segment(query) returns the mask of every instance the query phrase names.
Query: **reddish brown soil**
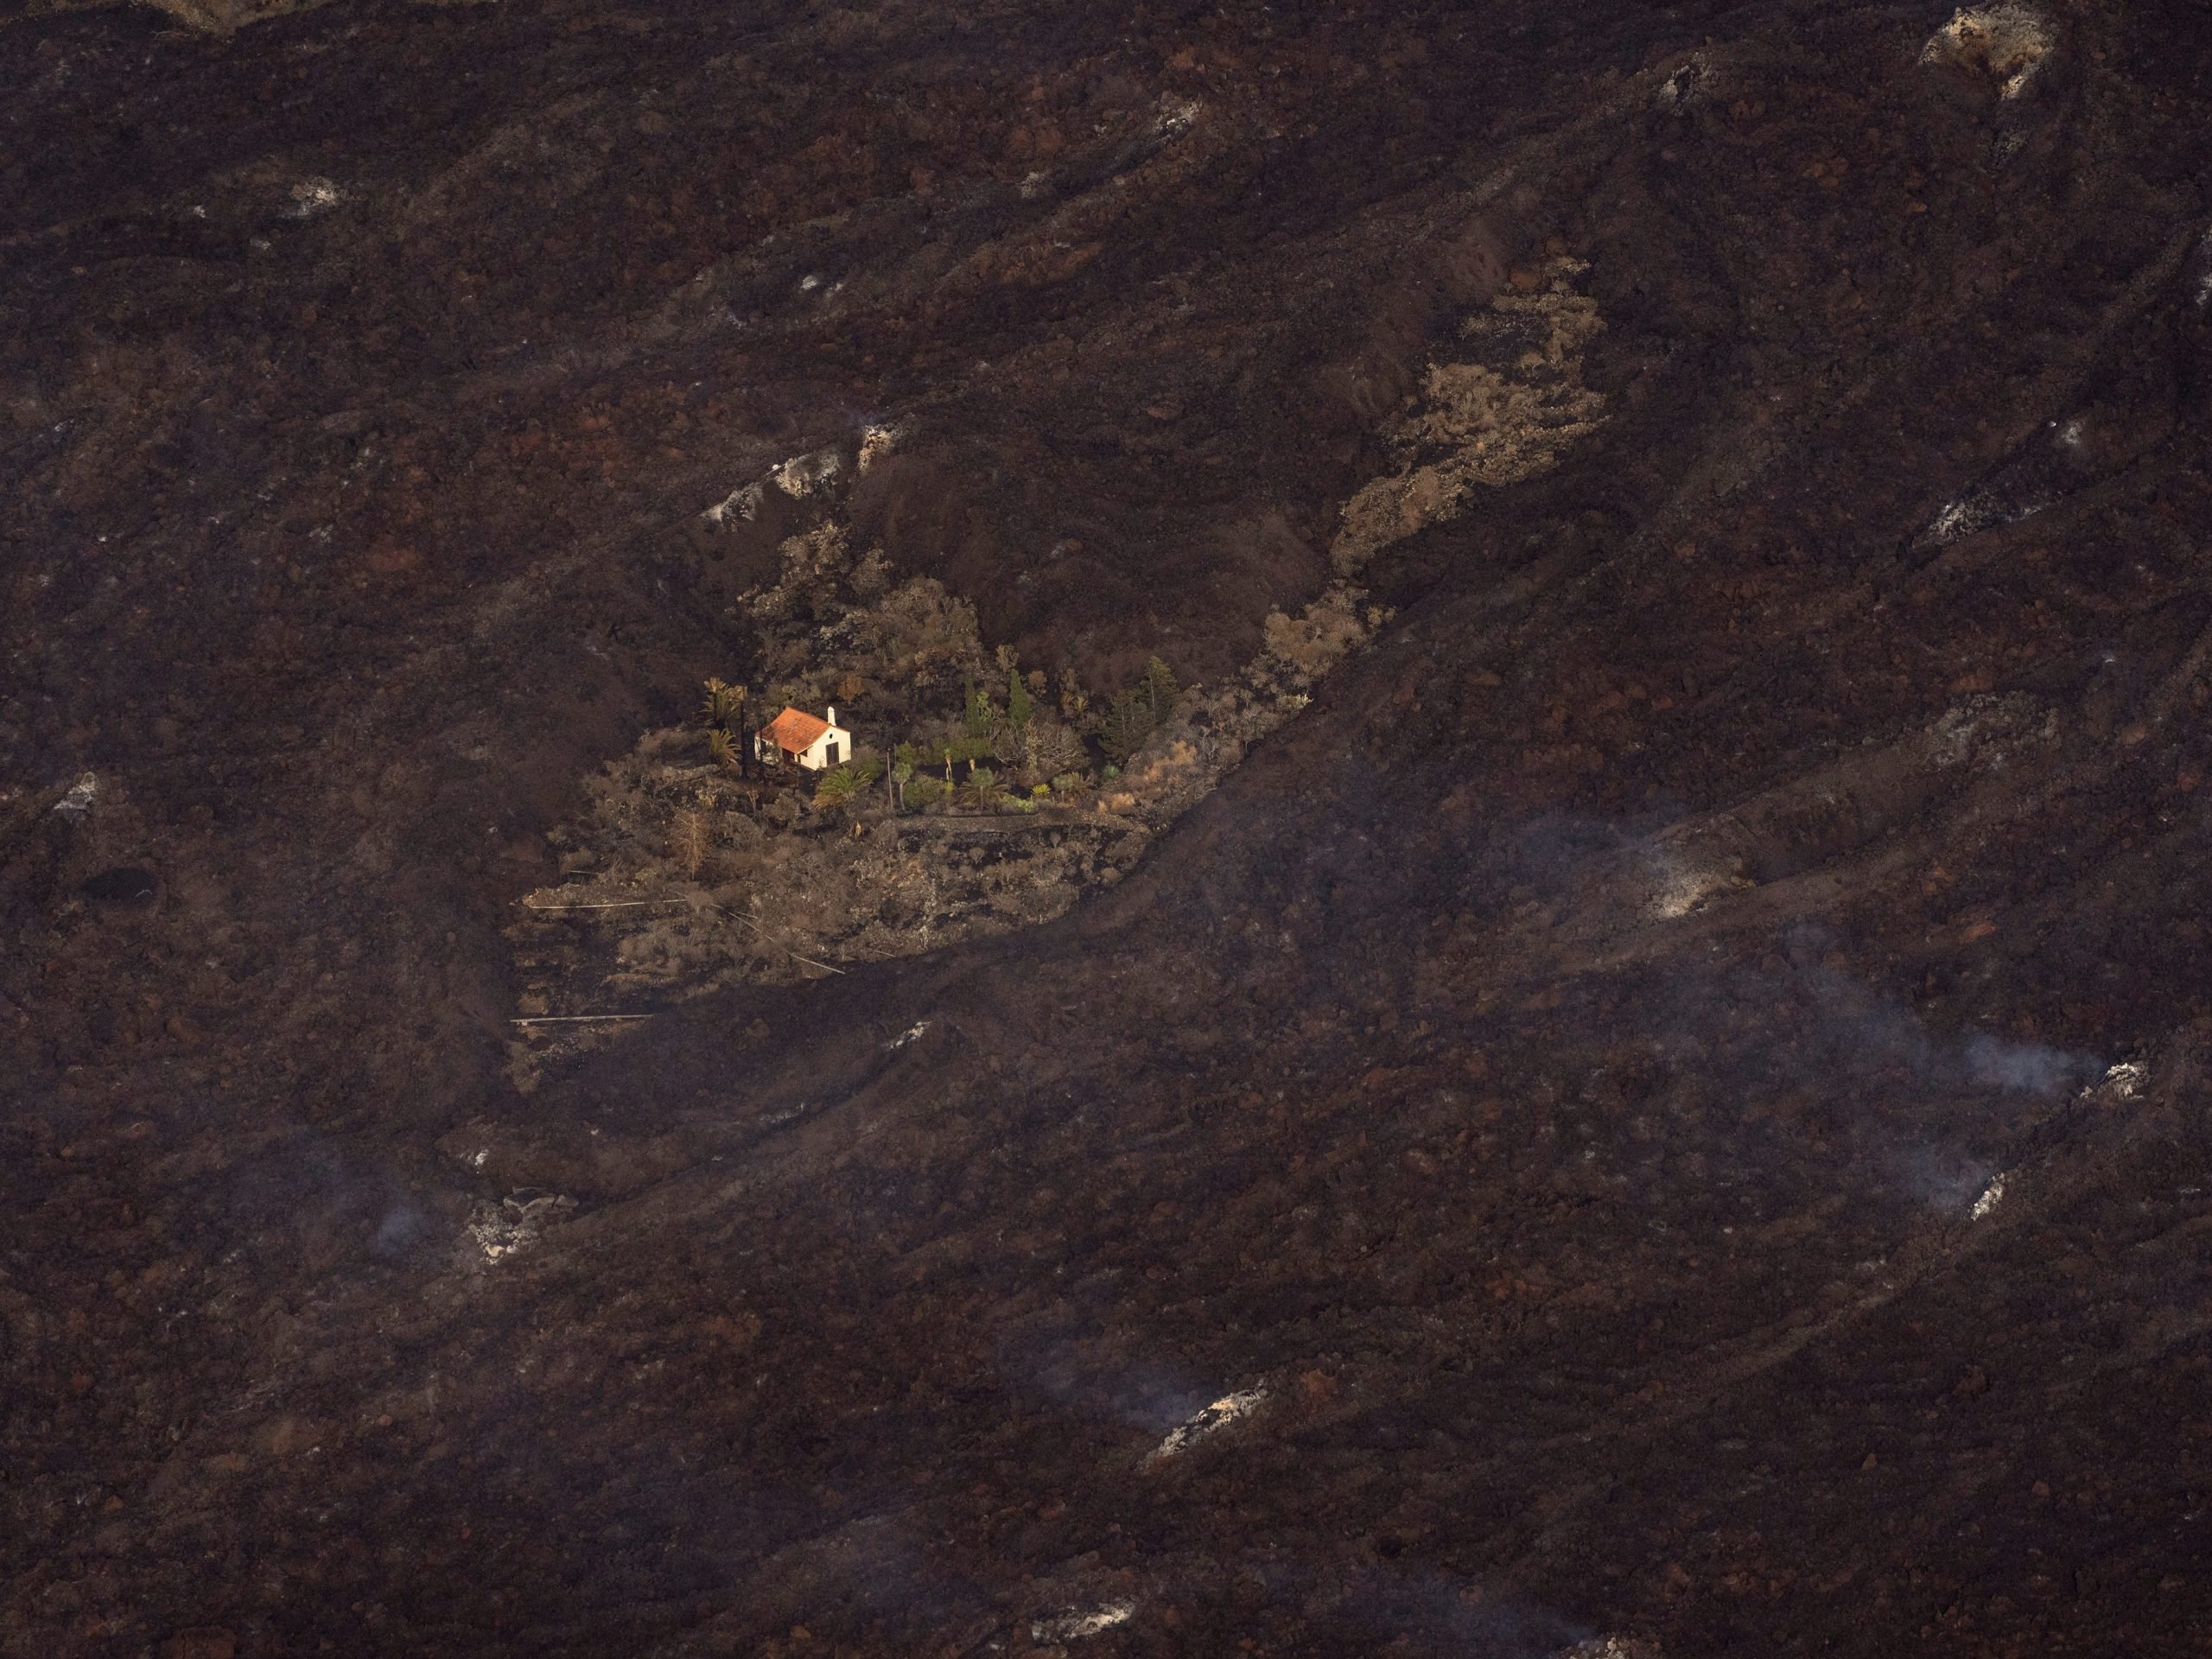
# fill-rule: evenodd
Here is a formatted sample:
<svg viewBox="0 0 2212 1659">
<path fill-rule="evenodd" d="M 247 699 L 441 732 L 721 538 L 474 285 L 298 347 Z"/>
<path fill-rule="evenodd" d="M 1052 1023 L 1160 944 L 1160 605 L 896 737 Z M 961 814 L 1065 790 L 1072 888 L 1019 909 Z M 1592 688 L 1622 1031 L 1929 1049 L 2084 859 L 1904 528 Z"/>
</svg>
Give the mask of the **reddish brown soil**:
<svg viewBox="0 0 2212 1659">
<path fill-rule="evenodd" d="M 410 7 L 367 0 L 200 39 L 115 10 L 0 26 L 0 1654 L 1011 1654 L 1058 1613 L 1132 1605 L 1077 1654 L 1551 1654 L 1605 1634 L 1684 1655 L 2184 1653 L 2212 1648 L 2212 1002 L 2205 944 L 2212 353 L 2202 6 L 2054 7 L 2054 48 L 2022 97 L 1918 56 L 1947 7 L 935 3 Z M 516 985 L 501 933 L 585 774 L 741 664 L 724 607 L 763 569 L 778 527 L 709 537 L 695 516 L 774 461 L 889 417 L 917 435 L 862 492 L 861 531 L 976 600 L 988 636 L 1105 681 L 1158 651 L 1200 679 L 1249 655 L 1265 612 L 1318 591 L 1338 505 L 1383 464 L 1375 435 L 1459 317 L 1553 244 L 1588 263 L 1610 422 L 1560 467 L 1400 546 L 1370 575 L 1399 620 L 1115 888 L 1051 927 L 932 957 L 672 1010 L 523 1098 L 503 1071 Z M 531 1189 L 573 1199 L 524 1250 L 486 1262 L 470 1216 Z M 1143 1459 L 1195 1408 L 1255 1388 L 1262 1409 L 1173 1458 Z M 1688 864 L 1717 883 L 1681 915 L 1650 906 Z M 2142 1086 L 2078 1090 L 2130 1058 Z"/>
</svg>

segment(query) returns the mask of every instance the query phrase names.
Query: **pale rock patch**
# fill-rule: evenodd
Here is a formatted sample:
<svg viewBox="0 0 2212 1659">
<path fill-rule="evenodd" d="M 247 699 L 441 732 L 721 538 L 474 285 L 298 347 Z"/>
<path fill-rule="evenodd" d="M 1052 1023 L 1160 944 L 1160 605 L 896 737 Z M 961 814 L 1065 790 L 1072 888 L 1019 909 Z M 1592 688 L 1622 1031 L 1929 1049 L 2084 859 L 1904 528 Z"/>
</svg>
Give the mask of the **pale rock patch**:
<svg viewBox="0 0 2212 1659">
<path fill-rule="evenodd" d="M 1133 1602 L 1119 1601 L 1089 1611 L 1074 1611 L 1031 1621 L 1031 1639 L 1039 1644 L 1055 1644 L 1096 1637 L 1128 1622 L 1136 1611 Z"/>
<path fill-rule="evenodd" d="M 67 818 L 80 819 L 91 810 L 99 792 L 99 780 L 95 773 L 88 772 L 82 774 L 56 803 L 51 810 Z"/>
<path fill-rule="evenodd" d="M 1346 502 L 1331 555 L 1339 574 L 1350 578 L 1383 549 L 1430 525 L 1457 518 L 1475 487 L 1501 488 L 1553 469 L 1571 446 L 1602 424 L 1606 399 L 1584 382 L 1584 351 L 1605 325 L 1593 301 L 1574 289 L 1587 264 L 1562 256 L 1547 264 L 1534 291 L 1506 290 L 1463 324 L 1460 333 L 1471 353 L 1469 360 L 1433 364 L 1407 414 L 1386 435 L 1397 469 L 1370 482 Z"/>
<path fill-rule="evenodd" d="M 1923 65 L 1953 67 L 1983 74 L 1999 84 L 2000 98 L 2010 100 L 2025 92 L 2053 49 L 2050 27 L 2039 15 L 2024 5 L 2008 4 L 1960 10 L 1928 40 L 1920 58 Z"/>
<path fill-rule="evenodd" d="M 488 1202 L 477 1205 L 463 1232 L 488 1263 L 500 1262 L 537 1243 L 545 1227 L 575 1209 L 575 1200 L 564 1195 L 534 1195 L 527 1197 L 517 1192 L 495 1205 Z"/>
<path fill-rule="evenodd" d="M 1143 1459 L 1141 1467 L 1152 1467 L 1188 1451 L 1192 1446 L 1260 1412 L 1270 1397 L 1263 1387 L 1233 1392 L 1217 1400 L 1178 1425 Z"/>
</svg>

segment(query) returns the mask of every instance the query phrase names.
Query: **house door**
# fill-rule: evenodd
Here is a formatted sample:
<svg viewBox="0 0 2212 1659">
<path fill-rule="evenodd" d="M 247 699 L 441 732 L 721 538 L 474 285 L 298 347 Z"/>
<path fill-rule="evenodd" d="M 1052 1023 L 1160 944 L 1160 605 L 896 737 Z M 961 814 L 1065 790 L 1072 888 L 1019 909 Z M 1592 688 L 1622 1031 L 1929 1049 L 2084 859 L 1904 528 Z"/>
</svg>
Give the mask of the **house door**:
<svg viewBox="0 0 2212 1659">
<path fill-rule="evenodd" d="M 831 741 L 825 747 L 825 764 L 830 767 L 835 767 L 840 764 L 840 746 L 836 741 Z"/>
</svg>

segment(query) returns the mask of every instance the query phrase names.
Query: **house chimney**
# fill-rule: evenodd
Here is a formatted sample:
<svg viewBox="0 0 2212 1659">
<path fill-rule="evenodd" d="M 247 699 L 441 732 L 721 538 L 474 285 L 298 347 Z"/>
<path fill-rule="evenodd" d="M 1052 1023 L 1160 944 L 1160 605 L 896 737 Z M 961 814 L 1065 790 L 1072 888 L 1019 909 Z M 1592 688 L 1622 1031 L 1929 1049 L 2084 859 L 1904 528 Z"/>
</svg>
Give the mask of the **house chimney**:
<svg viewBox="0 0 2212 1659">
<path fill-rule="evenodd" d="M 832 705 L 827 709 L 826 723 L 832 727 L 836 726 L 836 708 Z"/>
</svg>

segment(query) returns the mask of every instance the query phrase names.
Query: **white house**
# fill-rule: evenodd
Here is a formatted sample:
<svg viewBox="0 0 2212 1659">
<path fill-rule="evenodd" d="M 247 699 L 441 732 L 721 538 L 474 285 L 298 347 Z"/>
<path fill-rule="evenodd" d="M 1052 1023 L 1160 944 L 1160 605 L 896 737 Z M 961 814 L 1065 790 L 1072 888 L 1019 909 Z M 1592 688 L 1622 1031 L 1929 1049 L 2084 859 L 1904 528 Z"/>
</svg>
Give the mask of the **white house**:
<svg viewBox="0 0 2212 1659">
<path fill-rule="evenodd" d="M 756 734 L 756 754 L 764 762 L 781 762 L 818 772 L 837 766 L 852 757 L 852 735 L 836 723 L 836 709 L 830 706 L 824 719 L 789 706 Z"/>
</svg>

